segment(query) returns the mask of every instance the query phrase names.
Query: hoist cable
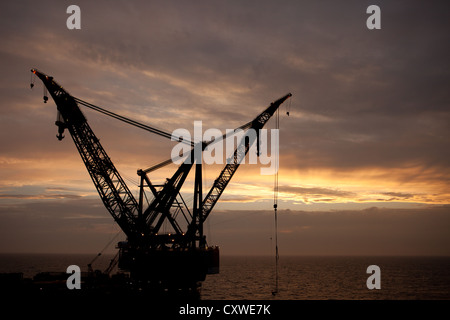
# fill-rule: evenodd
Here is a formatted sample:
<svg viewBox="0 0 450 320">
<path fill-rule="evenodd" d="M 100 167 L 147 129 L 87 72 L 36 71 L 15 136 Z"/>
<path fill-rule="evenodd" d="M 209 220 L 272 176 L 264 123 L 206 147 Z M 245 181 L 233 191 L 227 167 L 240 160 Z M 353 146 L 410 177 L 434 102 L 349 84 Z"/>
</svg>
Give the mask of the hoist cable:
<svg viewBox="0 0 450 320">
<path fill-rule="evenodd" d="M 277 153 L 275 156 L 275 168 L 277 168 L 276 172 L 274 175 L 274 201 L 273 205 L 274 211 L 275 233 L 275 290 L 271 292 L 275 296 L 278 292 L 278 279 L 279 281 L 278 270 L 279 257 L 278 246 L 278 230 L 277 232 L 278 226 L 277 218 L 278 196 L 278 180 L 279 156 Z M 276 130 L 279 130 L 279 108 L 276 114 L 275 122 L 276 120 Z"/>
<path fill-rule="evenodd" d="M 159 129 L 143 124 L 139 122 L 117 114 L 82 100 L 74 97 L 75 101 L 80 104 L 89 108 L 96 111 L 109 116 L 126 123 L 145 130 L 150 132 L 170 139 L 176 138 L 178 137 L 173 137 L 173 135 L 169 133 Z M 185 139 L 177 138 L 178 141 L 189 145 L 194 146 L 194 143 Z"/>
</svg>

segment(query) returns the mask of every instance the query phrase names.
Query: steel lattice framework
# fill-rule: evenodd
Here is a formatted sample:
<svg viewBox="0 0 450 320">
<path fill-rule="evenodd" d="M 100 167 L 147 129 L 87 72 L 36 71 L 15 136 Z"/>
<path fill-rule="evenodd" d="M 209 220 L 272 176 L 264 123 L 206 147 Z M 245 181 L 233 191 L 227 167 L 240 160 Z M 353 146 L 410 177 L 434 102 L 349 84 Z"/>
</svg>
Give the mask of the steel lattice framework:
<svg viewBox="0 0 450 320">
<path fill-rule="evenodd" d="M 149 173 L 169 163 L 168 161 L 146 170 L 138 170 L 140 181 L 139 199 L 136 200 L 92 130 L 78 105 L 85 106 L 154 133 L 169 137 L 167 133 L 118 115 L 72 96 L 51 77 L 33 68 L 32 72 L 40 78 L 55 102 L 59 114 L 56 123 L 59 130 L 58 139 L 62 139 L 64 130 L 68 130 L 105 207 L 126 235 L 128 242 L 120 245 L 119 266 L 132 271 L 140 279 L 154 280 L 158 283 L 174 279 L 179 282 L 186 282 L 185 278 L 191 279 L 184 285 L 192 285 L 192 281 L 202 280 L 207 272 L 205 266 L 209 265 L 209 258 L 204 252 L 210 253 L 203 231 L 203 224 L 220 198 L 254 142 L 259 139 L 259 136 L 244 136 L 235 150 L 231 159 L 225 166 L 204 198 L 202 194 L 202 165 L 195 148 L 201 148 L 202 153 L 212 141 L 197 144 L 186 142 L 193 146 L 189 160 L 182 163 L 173 175 L 161 186 L 154 185 L 149 178 Z M 288 94 L 274 102 L 253 120 L 239 128 L 256 130 L 257 135 L 283 102 L 292 95 Z M 193 207 L 189 209 L 181 195 L 180 190 L 194 166 L 195 174 Z M 154 198 L 144 210 L 144 189 L 149 190 Z M 161 227 L 166 220 L 174 230 L 168 233 L 161 233 Z M 185 271 L 180 273 L 178 263 L 184 263 Z M 180 225 L 179 218 L 185 223 Z M 49 99 L 44 97 L 45 102 Z"/>
</svg>

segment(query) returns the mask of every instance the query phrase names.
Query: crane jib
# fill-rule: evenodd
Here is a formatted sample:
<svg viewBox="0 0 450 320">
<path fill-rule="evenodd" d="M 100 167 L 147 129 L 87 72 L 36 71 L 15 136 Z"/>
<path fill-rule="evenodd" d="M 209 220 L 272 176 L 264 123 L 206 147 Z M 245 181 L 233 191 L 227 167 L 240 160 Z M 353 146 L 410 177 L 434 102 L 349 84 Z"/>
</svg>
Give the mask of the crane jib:
<svg viewBox="0 0 450 320">
<path fill-rule="evenodd" d="M 127 186 L 97 138 L 88 124 L 86 119 L 72 96 L 50 77 L 32 68 L 32 72 L 38 76 L 42 81 L 55 102 L 64 122 L 64 126 L 70 133 L 91 178 L 106 208 L 128 237 L 133 237 L 138 231 L 136 219 L 138 204 L 133 195 Z"/>
</svg>

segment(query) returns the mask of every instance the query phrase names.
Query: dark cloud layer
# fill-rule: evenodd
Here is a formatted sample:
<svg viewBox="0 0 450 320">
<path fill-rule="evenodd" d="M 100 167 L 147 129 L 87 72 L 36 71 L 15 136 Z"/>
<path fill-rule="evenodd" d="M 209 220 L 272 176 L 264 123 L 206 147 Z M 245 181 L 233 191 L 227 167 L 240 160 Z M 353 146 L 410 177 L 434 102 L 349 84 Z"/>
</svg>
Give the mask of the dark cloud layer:
<svg viewBox="0 0 450 320">
<path fill-rule="evenodd" d="M 448 9 L 447 2 L 379 2 L 382 12 L 382 30 L 370 32 L 365 26 L 367 2 L 355 1 L 318 3 L 311 1 L 232 1 L 228 2 L 211 1 L 191 3 L 179 2 L 81 2 L 83 23 L 80 32 L 65 29 L 66 3 L 49 1 L 44 3 L 2 4 L 3 36 L 6 47 L 2 50 L 5 60 L 12 60 L 5 69 L 11 77 L 2 80 L 4 96 L 8 98 L 2 112 L 9 112 L 8 105 L 17 110 L 14 101 L 23 101 L 23 86 L 16 87 L 11 91 L 11 80 L 25 84 L 27 63 L 34 63 L 56 76 L 69 89 L 81 94 L 91 87 L 90 97 L 101 104 L 128 110 L 137 116 L 144 106 L 151 109 L 145 112 L 163 123 L 190 124 L 200 113 L 206 122 L 219 124 L 225 120 L 237 125 L 251 116 L 263 105 L 289 91 L 294 93 L 292 114 L 303 113 L 304 117 L 285 122 L 285 145 L 294 145 L 289 151 L 302 155 L 293 165 L 300 167 L 339 167 L 402 166 L 414 161 L 426 166 L 435 166 L 448 172 L 449 142 L 449 82 Z M 191 116 L 179 118 L 171 111 L 186 115 L 183 110 L 192 110 Z M 315 121 L 319 117 L 330 120 L 325 122 Z M 217 93 L 226 98 L 216 100 Z M 249 104 L 248 111 L 241 108 Z"/>
<path fill-rule="evenodd" d="M 450 225 L 449 206 L 442 207 L 414 209 L 401 209 L 371 208 L 363 210 L 339 210 L 331 212 L 311 212 L 283 210 L 278 213 L 278 224 L 280 253 L 286 255 L 412 255 L 449 255 L 450 237 L 448 231 Z M 232 254 L 250 252 L 254 254 L 270 254 L 274 248 L 274 220 L 273 212 L 267 211 L 238 211 L 228 212 L 217 212 L 210 223 L 211 237 L 215 242 L 221 245 L 224 252 Z"/>
<path fill-rule="evenodd" d="M 448 206 L 414 208 L 412 209 L 401 209 L 371 208 L 363 210 L 343 210 L 310 212 L 286 210 L 280 210 L 278 216 L 279 246 L 281 255 L 449 255 L 450 244 L 450 214 Z M 98 199 L 68 199 L 40 201 L 32 200 L 14 206 L 0 206 L 0 252 L 53 252 L 76 253 L 97 253 L 117 234 L 118 228 Z M 254 210 L 242 210 L 226 211 L 216 210 L 211 216 L 205 227 L 209 243 L 219 245 L 223 254 L 240 254 L 267 255 L 273 254 L 274 246 L 274 216 L 272 211 Z M 111 252 L 114 248 L 114 242 L 107 250 Z"/>
<path fill-rule="evenodd" d="M 322 188 L 312 188 L 298 187 L 286 186 L 282 186 L 278 188 L 280 192 L 284 192 L 302 195 L 324 196 L 340 196 L 344 197 L 353 195 L 353 193 L 347 191 L 335 190 L 328 189 Z"/>
<path fill-rule="evenodd" d="M 0 230 L 2 244 L 0 252 L 36 252 L 79 253 L 100 251 L 111 238 L 119 231 L 118 227 L 107 213 L 98 199 L 69 199 L 63 200 L 45 200 L 37 201 L 33 199 L 14 205 L 0 205 L 0 212 L 1 225 Z M 108 249 L 112 250 L 114 246 Z"/>
</svg>

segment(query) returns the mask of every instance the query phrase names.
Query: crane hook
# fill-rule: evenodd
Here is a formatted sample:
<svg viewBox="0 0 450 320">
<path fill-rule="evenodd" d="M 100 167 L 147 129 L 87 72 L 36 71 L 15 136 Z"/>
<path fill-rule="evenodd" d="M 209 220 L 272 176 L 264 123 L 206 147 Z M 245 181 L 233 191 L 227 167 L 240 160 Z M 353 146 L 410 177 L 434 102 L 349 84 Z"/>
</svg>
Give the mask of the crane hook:
<svg viewBox="0 0 450 320">
<path fill-rule="evenodd" d="M 63 138 L 64 138 L 64 135 L 63 134 L 66 127 L 67 129 L 67 126 L 66 126 L 62 116 L 60 112 L 58 110 L 57 113 L 57 118 L 54 124 L 58 126 L 58 133 L 56 136 L 60 142 Z"/>
<path fill-rule="evenodd" d="M 48 92 L 47 88 L 44 86 L 43 90 L 44 88 L 43 97 L 44 103 L 47 103 L 48 99 L 48 95 L 47 97 Z"/>
<path fill-rule="evenodd" d="M 34 86 L 34 81 L 35 77 L 34 79 L 35 74 L 33 73 L 31 73 L 30 84 L 30 88 L 31 90 Z"/>
</svg>

